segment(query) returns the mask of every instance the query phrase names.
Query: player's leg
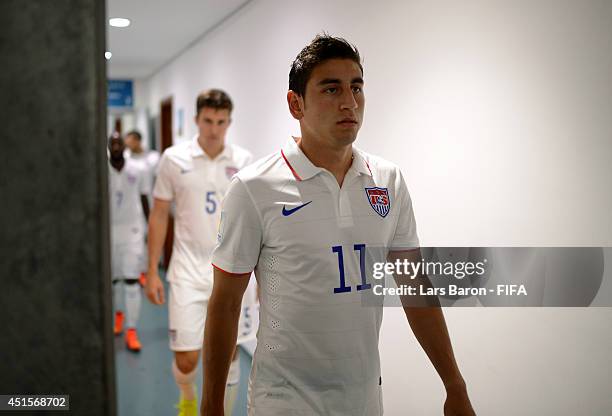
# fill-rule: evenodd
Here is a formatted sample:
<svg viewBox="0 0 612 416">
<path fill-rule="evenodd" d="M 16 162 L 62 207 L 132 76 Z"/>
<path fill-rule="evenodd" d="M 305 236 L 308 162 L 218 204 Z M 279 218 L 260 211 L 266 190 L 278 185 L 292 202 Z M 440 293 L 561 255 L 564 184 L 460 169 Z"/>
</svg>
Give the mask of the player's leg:
<svg viewBox="0 0 612 416">
<path fill-rule="evenodd" d="M 120 335 L 123 331 L 124 316 L 123 311 L 123 282 L 121 270 L 122 253 L 121 252 L 120 245 L 113 241 L 111 245 L 111 263 L 112 285 L 112 301 L 114 316 L 114 333 L 116 336 Z"/>
<path fill-rule="evenodd" d="M 148 266 L 147 237 L 148 239 L 148 224 L 145 223 L 143 226 L 144 232 L 144 236 L 142 242 L 142 254 L 140 262 L 141 262 L 140 270 L 141 270 L 139 277 L 139 284 L 144 288 L 146 284 L 146 274 Z"/>
<path fill-rule="evenodd" d="M 197 400 L 196 388 L 195 385 L 197 368 L 201 351 L 197 350 L 197 351 L 174 351 L 173 373 L 178 387 L 180 391 L 182 400 L 193 401 Z"/>
<path fill-rule="evenodd" d="M 141 272 L 138 280 L 141 287 L 144 288 L 146 285 L 146 272 Z"/>
<path fill-rule="evenodd" d="M 142 301 L 141 288 L 136 277 L 131 279 L 125 279 L 125 285 L 126 325 L 127 326 L 126 341 L 127 348 L 132 351 L 136 352 L 141 350 L 141 344 L 137 334 L 137 324 L 139 319 Z"/>
<path fill-rule="evenodd" d="M 144 248 L 141 240 L 142 236 L 137 236 L 132 240 L 125 243 L 121 252 L 122 261 L 121 265 L 123 276 L 126 276 L 125 281 L 125 296 L 126 314 L 125 312 L 127 330 L 126 335 L 126 343 L 128 350 L 136 352 L 140 351 L 142 346 L 137 334 L 137 324 L 139 319 L 142 301 L 141 288 L 138 283 L 138 278 L 142 265 L 142 259 Z"/>
<path fill-rule="evenodd" d="M 120 335 L 123 331 L 124 315 L 122 310 L 123 290 L 123 280 L 118 278 L 112 280 L 112 284 L 113 292 L 112 300 L 114 315 L 114 333 L 116 336 Z"/>
<path fill-rule="evenodd" d="M 169 310 L 170 347 L 174 352 L 174 360 L 172 364 L 174 377 L 180 392 L 180 399 L 178 404 L 179 416 L 198 416 L 198 402 L 195 383 L 198 363 L 203 342 L 203 336 L 206 306 L 206 294 L 192 287 L 171 281 L 169 289 L 168 305 Z"/>
</svg>

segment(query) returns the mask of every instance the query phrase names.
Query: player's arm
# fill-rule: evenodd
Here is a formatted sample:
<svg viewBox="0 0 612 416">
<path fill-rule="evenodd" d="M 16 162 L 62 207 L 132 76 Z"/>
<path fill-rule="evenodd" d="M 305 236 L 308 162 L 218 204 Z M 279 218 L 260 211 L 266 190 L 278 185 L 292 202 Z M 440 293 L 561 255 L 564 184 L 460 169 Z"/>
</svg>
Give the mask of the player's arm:
<svg viewBox="0 0 612 416">
<path fill-rule="evenodd" d="M 144 217 L 145 215 L 145 220 L 148 220 L 150 211 L 149 208 L 149 204 L 148 200 L 147 195 L 141 194 L 141 204 L 143 209 Z"/>
<path fill-rule="evenodd" d="M 231 360 L 235 349 L 238 333 L 238 326 L 243 295 L 248 285 L 250 274 L 258 263 L 263 244 L 263 227 L 261 217 L 246 185 L 235 175 L 223 200 L 220 222 L 217 235 L 217 244 L 212 254 L 212 262 L 214 266 L 214 277 L 213 290 L 208 304 L 203 347 L 204 377 L 200 415 L 213 416 L 223 415 L 224 392 Z"/>
<path fill-rule="evenodd" d="M 148 196 L 151 192 L 151 184 L 147 172 L 145 170 L 141 172 L 139 183 L 140 200 L 145 218 L 145 220 L 148 220 L 150 211 Z"/>
<path fill-rule="evenodd" d="M 230 365 L 236 344 L 239 320 L 243 295 L 248 285 L 250 273 L 242 274 L 232 274 L 221 270 L 215 267 L 213 290 L 208 305 L 204 339 L 204 375 L 203 394 L 201 410 L 201 415 L 210 416 L 222 415 L 226 382 Z"/>
<path fill-rule="evenodd" d="M 446 389 L 447 397 L 444 407 L 444 414 L 448 416 L 471 416 L 475 415 L 468 396 L 466 385 L 456 362 L 444 317 L 438 299 L 434 296 L 413 296 L 407 295 L 402 297 L 402 305 L 409 324 L 415 336 L 437 371 Z M 405 251 L 390 251 L 388 261 L 393 262 L 406 260 L 410 262 L 418 263 L 422 260 L 420 250 L 416 249 Z M 426 275 L 421 274 L 412 280 L 406 275 L 394 276 L 397 286 L 404 285 L 416 286 L 419 294 L 418 286 L 431 287 L 430 281 Z"/>
<path fill-rule="evenodd" d="M 148 231 L 148 267 L 145 291 L 148 298 L 153 304 L 163 304 L 165 300 L 164 288 L 158 273 L 158 265 L 164 243 L 166 236 L 171 201 L 154 198 L 153 208 L 149 216 Z"/>
</svg>

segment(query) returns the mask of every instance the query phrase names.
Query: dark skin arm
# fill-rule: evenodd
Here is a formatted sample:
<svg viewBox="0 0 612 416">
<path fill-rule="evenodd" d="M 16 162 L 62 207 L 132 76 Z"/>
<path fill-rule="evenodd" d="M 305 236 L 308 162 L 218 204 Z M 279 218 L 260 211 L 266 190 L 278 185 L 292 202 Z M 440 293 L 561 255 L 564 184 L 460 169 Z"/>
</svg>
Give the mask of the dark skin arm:
<svg viewBox="0 0 612 416">
<path fill-rule="evenodd" d="M 145 220 L 147 220 L 148 222 L 149 214 L 150 212 L 148 199 L 146 195 L 142 195 L 141 193 L 141 202 L 145 218 Z"/>
<path fill-rule="evenodd" d="M 468 396 L 466 384 L 461 374 L 455 359 L 449 335 L 442 310 L 438 299 L 434 296 L 411 296 L 407 295 L 401 297 L 403 308 L 409 324 L 418 341 L 434 366 L 444 385 L 447 396 L 444 406 L 444 416 L 476 416 Z M 398 286 L 403 285 L 415 286 L 420 294 L 418 286 L 431 287 L 431 283 L 426 275 L 422 274 L 413 279 L 403 275 L 394 277 Z M 419 249 L 407 251 L 394 251 L 389 254 L 389 261 L 394 263 L 397 259 L 417 263 L 421 261 L 421 254 Z"/>
</svg>

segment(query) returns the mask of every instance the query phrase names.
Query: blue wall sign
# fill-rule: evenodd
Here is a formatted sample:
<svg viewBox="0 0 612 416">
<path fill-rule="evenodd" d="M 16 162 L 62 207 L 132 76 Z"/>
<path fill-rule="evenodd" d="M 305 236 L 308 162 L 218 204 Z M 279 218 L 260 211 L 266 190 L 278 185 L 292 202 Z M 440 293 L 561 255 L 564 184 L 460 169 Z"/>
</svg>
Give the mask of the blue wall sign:
<svg viewBox="0 0 612 416">
<path fill-rule="evenodd" d="M 107 102 L 109 107 L 133 107 L 133 84 L 132 80 L 107 80 Z"/>
</svg>

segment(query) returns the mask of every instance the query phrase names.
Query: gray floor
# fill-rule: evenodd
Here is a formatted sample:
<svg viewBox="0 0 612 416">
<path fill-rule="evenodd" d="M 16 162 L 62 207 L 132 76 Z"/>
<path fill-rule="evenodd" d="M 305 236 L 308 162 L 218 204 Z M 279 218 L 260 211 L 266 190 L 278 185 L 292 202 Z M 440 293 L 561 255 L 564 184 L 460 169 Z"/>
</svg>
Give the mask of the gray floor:
<svg viewBox="0 0 612 416">
<path fill-rule="evenodd" d="M 178 400 L 178 390 L 174 382 L 171 370 L 172 355 L 168 345 L 167 316 L 167 305 L 161 306 L 154 306 L 145 299 L 143 294 L 143 301 L 139 329 L 139 336 L 144 349 L 139 353 L 132 353 L 126 349 L 123 337 L 116 337 L 115 346 L 118 405 L 118 416 L 165 416 L 174 415 L 178 413 L 174 406 Z M 233 415 L 238 416 L 246 415 L 246 403 L 247 381 L 251 366 L 251 356 L 241 349 L 240 353 L 241 369 L 241 378 L 240 387 Z M 201 393 L 201 365 L 198 376 L 198 395 Z"/>
</svg>

